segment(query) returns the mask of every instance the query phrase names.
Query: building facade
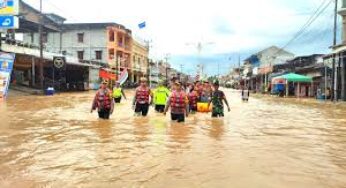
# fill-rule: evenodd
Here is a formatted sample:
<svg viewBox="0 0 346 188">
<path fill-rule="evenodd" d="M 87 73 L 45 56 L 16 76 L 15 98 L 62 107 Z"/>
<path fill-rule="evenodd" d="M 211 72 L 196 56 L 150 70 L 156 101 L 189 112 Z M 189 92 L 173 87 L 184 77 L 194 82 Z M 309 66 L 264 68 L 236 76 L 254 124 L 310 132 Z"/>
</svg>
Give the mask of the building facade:
<svg viewBox="0 0 346 188">
<path fill-rule="evenodd" d="M 267 48 L 252 55 L 244 60 L 244 65 L 242 69 L 240 85 L 246 86 L 250 89 L 254 91 L 261 92 L 266 92 L 268 88 L 270 80 L 269 77 L 273 72 L 273 68 L 275 65 L 282 64 L 289 60 L 294 58 L 294 54 L 290 52 L 286 51 L 275 46 L 272 46 Z"/>
<path fill-rule="evenodd" d="M 339 14 L 342 18 L 342 43 L 336 46 L 333 46 L 333 50 L 331 55 L 329 56 L 332 60 L 332 64 L 334 64 L 333 78 L 332 81 L 333 98 L 336 100 L 341 100 L 346 101 L 346 0 L 342 0 L 342 7 L 339 11 Z"/>
<path fill-rule="evenodd" d="M 145 44 L 135 40 L 133 40 L 132 51 L 132 68 L 133 72 L 132 77 L 133 82 L 139 82 L 137 81 L 141 78 L 139 77 L 146 77 L 148 74 L 148 70 L 149 64 L 148 60 L 149 54 L 149 47 Z"/>
<path fill-rule="evenodd" d="M 43 42 L 46 51 L 65 54 L 66 55 L 77 57 L 82 62 L 97 62 L 103 65 L 108 66 L 118 73 L 126 69 L 129 71 L 129 81 L 134 82 L 138 80 L 138 76 L 146 74 L 146 72 L 148 65 L 147 61 L 149 50 L 143 45 L 141 45 L 133 40 L 131 31 L 123 26 L 115 23 L 74 23 L 72 24 L 61 24 L 61 32 L 45 32 L 43 35 Z M 37 33 L 26 33 L 23 38 L 24 42 L 35 45 L 39 45 L 39 34 Z M 52 19 L 58 17 L 55 15 L 51 15 Z M 141 70 L 137 68 L 141 66 Z M 147 68 L 143 68 L 144 65 Z"/>
</svg>

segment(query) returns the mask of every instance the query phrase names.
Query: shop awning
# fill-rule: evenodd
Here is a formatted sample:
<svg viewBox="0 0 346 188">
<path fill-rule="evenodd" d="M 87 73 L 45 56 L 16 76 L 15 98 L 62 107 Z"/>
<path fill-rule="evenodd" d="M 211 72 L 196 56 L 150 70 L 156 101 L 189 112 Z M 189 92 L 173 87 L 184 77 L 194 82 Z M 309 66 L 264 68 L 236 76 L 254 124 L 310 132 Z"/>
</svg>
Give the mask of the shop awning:
<svg viewBox="0 0 346 188">
<path fill-rule="evenodd" d="M 285 80 L 289 82 L 312 82 L 312 78 L 307 76 L 297 74 L 293 73 L 289 73 L 289 74 L 282 75 L 282 76 L 275 77 L 271 80 L 274 82 L 276 80 Z"/>
</svg>

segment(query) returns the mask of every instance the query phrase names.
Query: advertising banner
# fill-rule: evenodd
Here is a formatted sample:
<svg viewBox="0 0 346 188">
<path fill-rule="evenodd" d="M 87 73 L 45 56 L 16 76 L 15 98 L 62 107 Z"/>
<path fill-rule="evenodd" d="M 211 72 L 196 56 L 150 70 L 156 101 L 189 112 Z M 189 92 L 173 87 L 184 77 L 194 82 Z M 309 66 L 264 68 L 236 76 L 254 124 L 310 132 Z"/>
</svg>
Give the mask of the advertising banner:
<svg viewBox="0 0 346 188">
<path fill-rule="evenodd" d="M 10 53 L 6 53 L 0 52 L 0 101 L 7 97 L 8 89 L 10 83 L 12 70 L 13 70 L 13 66 L 15 58 L 15 54 Z"/>
</svg>

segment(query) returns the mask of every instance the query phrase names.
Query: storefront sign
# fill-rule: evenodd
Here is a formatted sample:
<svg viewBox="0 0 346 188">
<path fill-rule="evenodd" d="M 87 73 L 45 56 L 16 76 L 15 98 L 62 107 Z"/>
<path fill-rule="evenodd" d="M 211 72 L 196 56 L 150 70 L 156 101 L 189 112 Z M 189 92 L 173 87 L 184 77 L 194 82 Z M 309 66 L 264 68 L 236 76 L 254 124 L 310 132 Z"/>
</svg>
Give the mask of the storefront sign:
<svg viewBox="0 0 346 188">
<path fill-rule="evenodd" d="M 10 84 L 11 75 L 15 58 L 15 54 L 9 53 L 4 53 L 0 52 L 0 101 L 4 99 L 7 96 L 9 84 Z"/>
<path fill-rule="evenodd" d="M 0 29 L 18 29 L 19 27 L 19 21 L 18 17 L 14 16 L 4 16 L 0 15 Z"/>
<path fill-rule="evenodd" d="M 100 78 L 108 80 L 107 79 L 115 80 L 116 78 L 116 74 L 108 72 L 105 70 L 100 69 L 99 76 Z"/>
<path fill-rule="evenodd" d="M 64 67 L 66 63 L 65 57 L 54 57 L 53 59 L 53 63 L 55 67 L 55 68 L 60 69 Z"/>
</svg>

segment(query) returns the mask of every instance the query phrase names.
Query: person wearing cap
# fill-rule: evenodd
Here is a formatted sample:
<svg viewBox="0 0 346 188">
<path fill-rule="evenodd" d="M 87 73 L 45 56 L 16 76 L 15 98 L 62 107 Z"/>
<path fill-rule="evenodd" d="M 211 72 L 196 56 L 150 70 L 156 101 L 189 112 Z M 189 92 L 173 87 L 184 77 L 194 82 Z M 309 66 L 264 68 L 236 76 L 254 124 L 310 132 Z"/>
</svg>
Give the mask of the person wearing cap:
<svg viewBox="0 0 346 188">
<path fill-rule="evenodd" d="M 167 102 L 167 100 L 170 94 L 170 92 L 167 87 L 164 86 L 164 82 L 162 81 L 161 80 L 158 84 L 158 87 L 154 90 L 153 95 L 154 96 L 153 98 L 155 106 L 155 110 L 160 113 L 163 113 L 165 108 L 165 106 Z"/>
<path fill-rule="evenodd" d="M 224 115 L 224 106 L 223 101 L 227 106 L 229 112 L 230 110 L 230 108 L 227 100 L 225 95 L 223 91 L 219 90 L 219 81 L 217 80 L 213 82 L 213 87 L 214 89 L 212 93 L 211 98 L 208 104 L 208 108 L 212 103 L 212 117 L 223 117 Z"/>
<path fill-rule="evenodd" d="M 101 85 L 99 90 L 97 91 L 93 101 L 91 112 L 91 113 L 95 110 L 97 109 L 98 110 L 98 114 L 100 119 L 109 119 L 110 115 L 113 113 L 114 105 L 112 97 L 112 93 L 110 89 L 107 88 L 108 83 L 107 81 L 103 81 Z"/>
<path fill-rule="evenodd" d="M 185 121 L 185 115 L 187 118 L 189 111 L 189 107 L 188 103 L 189 103 L 187 95 L 182 89 L 181 83 L 177 81 L 174 84 L 174 89 L 170 96 L 168 100 L 164 111 L 164 114 L 165 116 L 169 108 L 171 108 L 171 117 L 172 121 L 183 122 Z"/>
<path fill-rule="evenodd" d="M 122 98 L 122 96 L 126 99 L 127 99 L 125 94 L 123 90 L 120 86 L 120 85 L 119 81 L 117 81 L 114 86 L 112 96 L 114 100 L 115 103 L 120 103 Z"/>
<path fill-rule="evenodd" d="M 143 77 L 140 80 L 140 86 L 137 87 L 135 91 L 135 96 L 133 102 L 133 107 L 135 111 L 136 115 L 138 115 L 147 116 L 149 109 L 150 104 L 152 103 L 152 99 L 153 97 L 150 89 L 147 85 L 147 79 Z"/>
</svg>

